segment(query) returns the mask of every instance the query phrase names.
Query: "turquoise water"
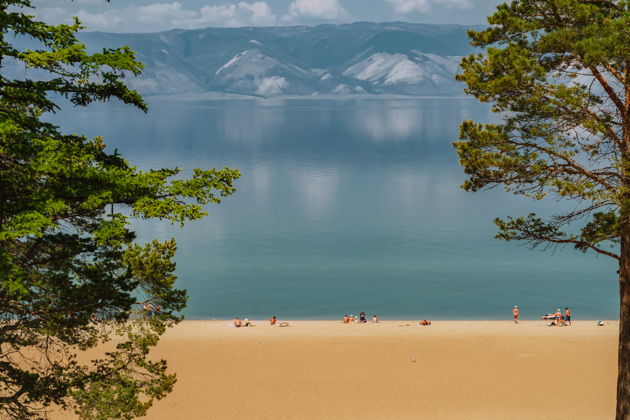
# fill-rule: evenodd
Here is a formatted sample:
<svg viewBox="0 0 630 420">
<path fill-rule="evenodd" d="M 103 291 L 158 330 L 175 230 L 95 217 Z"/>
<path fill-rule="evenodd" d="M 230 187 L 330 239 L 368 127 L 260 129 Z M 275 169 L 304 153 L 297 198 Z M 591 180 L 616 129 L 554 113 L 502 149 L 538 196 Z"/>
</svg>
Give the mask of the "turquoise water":
<svg viewBox="0 0 630 420">
<path fill-rule="evenodd" d="M 469 194 L 458 189 L 465 177 L 451 144 L 457 137 L 459 120 L 491 121 L 489 110 L 469 99 L 307 99 L 269 100 L 151 101 L 148 115 L 114 103 L 85 109 L 65 108 L 52 119 L 68 131 L 104 136 L 106 142 L 141 168 L 177 166 L 184 169 L 230 166 L 242 170 L 237 193 L 218 206 L 209 207 L 210 217 L 188 225 L 182 230 L 165 223 L 145 222 L 136 224 L 140 239 L 177 237 L 179 245 L 177 260 L 178 285 L 189 290 L 189 305 L 184 314 L 190 319 L 237 316 L 328 319 L 362 311 L 385 318 L 487 319 L 510 318 L 512 305 L 519 304 L 523 318 L 535 318 L 558 307 L 571 306 L 575 319 L 617 319 L 616 267 L 612 259 L 578 252 L 569 247 L 542 251 L 494 240 L 494 216 L 525 215 L 532 211 L 544 214 L 568 204 L 538 203 L 496 190 Z"/>
</svg>

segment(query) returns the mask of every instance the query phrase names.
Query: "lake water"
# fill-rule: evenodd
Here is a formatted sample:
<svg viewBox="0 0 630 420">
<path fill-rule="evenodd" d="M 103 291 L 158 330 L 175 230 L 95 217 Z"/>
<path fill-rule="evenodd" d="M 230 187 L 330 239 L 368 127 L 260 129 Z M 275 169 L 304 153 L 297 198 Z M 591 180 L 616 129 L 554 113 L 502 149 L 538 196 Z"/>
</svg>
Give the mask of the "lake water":
<svg viewBox="0 0 630 420">
<path fill-rule="evenodd" d="M 471 99 L 271 99 L 263 100 L 213 100 L 203 101 L 149 100 L 150 111 L 147 115 L 120 104 L 97 105 L 87 109 L 65 108 L 52 119 L 68 131 L 103 136 L 111 148 L 116 148 L 140 169 L 177 166 L 184 169 L 231 166 L 242 171 L 237 193 L 218 206 L 210 206 L 207 219 L 189 224 L 182 230 L 167 223 L 143 222 L 136 225 L 140 239 L 177 237 L 179 245 L 177 260 L 178 286 L 189 290 L 189 304 L 184 313 L 190 319 L 245 317 L 313 318 L 328 319 L 362 311 L 385 318 L 480 319 L 510 319 L 513 305 L 520 305 L 522 317 L 532 319 L 559 307 L 570 306 L 576 319 L 613 319 L 618 317 L 616 265 L 611 258 L 575 251 L 571 247 L 542 251 L 495 240 L 493 218 L 535 212 L 546 214 L 562 205 L 552 202 L 538 203 L 497 190 L 475 193 L 462 192 L 459 187 L 465 176 L 451 144 L 457 137 L 459 121 L 466 119 L 491 121 L 491 112 Z"/>
</svg>

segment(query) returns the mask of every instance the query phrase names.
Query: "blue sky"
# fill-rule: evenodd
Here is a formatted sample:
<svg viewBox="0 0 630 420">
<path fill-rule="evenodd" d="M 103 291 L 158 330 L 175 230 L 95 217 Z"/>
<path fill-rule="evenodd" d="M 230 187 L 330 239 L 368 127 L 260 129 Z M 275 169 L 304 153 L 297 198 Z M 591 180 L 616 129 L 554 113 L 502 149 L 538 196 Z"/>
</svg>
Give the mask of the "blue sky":
<svg viewBox="0 0 630 420">
<path fill-rule="evenodd" d="M 70 22 L 71 16 L 78 16 L 88 29 L 115 32 L 152 32 L 178 28 L 192 29 L 212 26 L 221 27 L 296 25 L 300 24 L 341 23 L 360 21 L 401 21 L 427 23 L 483 24 L 487 15 L 493 12 L 500 0 L 181 0 L 177 1 L 143 0 L 111 0 L 110 4 L 104 0 L 35 0 L 36 15 L 50 23 Z"/>
</svg>

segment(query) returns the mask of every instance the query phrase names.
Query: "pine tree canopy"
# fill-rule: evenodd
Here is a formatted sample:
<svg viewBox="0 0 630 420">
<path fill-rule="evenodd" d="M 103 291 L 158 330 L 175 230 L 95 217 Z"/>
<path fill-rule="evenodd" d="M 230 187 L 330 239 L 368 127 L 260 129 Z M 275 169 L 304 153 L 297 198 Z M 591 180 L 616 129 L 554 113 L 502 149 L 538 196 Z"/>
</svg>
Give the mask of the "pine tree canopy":
<svg viewBox="0 0 630 420">
<path fill-rule="evenodd" d="M 139 74 L 143 68 L 129 48 L 107 49 L 90 54 L 76 36 L 82 25 L 49 25 L 36 19 L 29 0 L 0 1 L 0 417 L 21 419 L 42 416 L 52 405 L 74 410 L 84 418 L 131 418 L 145 414 L 154 400 L 164 397 L 175 384 L 175 375 L 167 371 L 166 361 L 150 359 L 149 351 L 167 327 L 182 319 L 178 314 L 186 305 L 186 291 L 175 288 L 175 241 L 137 243 L 130 223 L 135 219 L 159 219 L 179 225 L 206 216 L 205 207 L 232 194 L 239 172 L 228 168 L 207 170 L 195 169 L 188 179 L 178 168 L 140 171 L 116 152 L 109 151 L 102 139 L 64 133 L 61 128 L 42 120 L 44 113 L 54 113 L 62 100 L 78 106 L 114 99 L 146 111 L 147 107 L 139 95 L 125 86 L 124 79 Z M 111 350 L 95 361 L 81 363 L 77 357 L 83 351 L 112 340 Z M 21 79 L 6 78 L 3 70 L 8 65 L 29 69 Z M 32 49 L 18 48 L 20 39 L 38 46 Z"/>
<path fill-rule="evenodd" d="M 620 312 L 616 419 L 630 419 L 630 0 L 515 0 L 498 6 L 496 13 L 488 18 L 490 26 L 485 30 L 468 32 L 473 44 L 484 51 L 461 60 L 463 72 L 456 77 L 467 85 L 466 91 L 482 102 L 488 102 L 499 115 L 499 123 L 488 124 L 466 121 L 460 125 L 460 140 L 454 143 L 462 165 L 469 176 L 462 187 L 471 192 L 502 185 L 505 190 L 537 200 L 547 197 L 572 203 L 570 210 L 545 218 L 533 214 L 494 220 L 499 229 L 497 238 L 508 241 L 523 241 L 533 247 L 569 244 L 582 251 L 592 251 L 617 259 L 619 267 Z"/>
<path fill-rule="evenodd" d="M 628 166 L 630 110 L 630 3 L 626 1 L 595 1 L 573 0 L 533 1 L 519 0 L 501 5 L 489 19 L 490 27 L 482 31 L 469 33 L 473 45 L 485 49 L 484 53 L 472 55 L 462 60 L 463 71 L 457 78 L 467 84 L 467 92 L 482 101 L 492 103 L 494 112 L 501 113 L 501 123 L 481 124 L 470 121 L 462 122 L 460 141 L 455 143 L 460 161 L 469 177 L 462 188 L 471 191 L 502 185 L 506 190 L 538 200 L 547 197 L 563 200 L 576 200 L 575 209 L 546 220 L 534 215 L 495 221 L 499 228 L 498 238 L 506 240 L 523 240 L 533 244 L 572 244 L 580 250 L 591 250 L 619 259 L 620 208 L 628 205 L 628 191 L 622 181 Z M 567 231 L 562 227 L 573 224 Z"/>
</svg>

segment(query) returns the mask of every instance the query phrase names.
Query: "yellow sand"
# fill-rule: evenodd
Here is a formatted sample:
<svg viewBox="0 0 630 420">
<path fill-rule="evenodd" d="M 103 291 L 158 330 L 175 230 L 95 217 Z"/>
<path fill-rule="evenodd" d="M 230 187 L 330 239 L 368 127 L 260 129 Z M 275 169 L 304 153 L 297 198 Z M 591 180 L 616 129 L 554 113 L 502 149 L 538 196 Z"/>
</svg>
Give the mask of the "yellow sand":
<svg viewBox="0 0 630 420">
<path fill-rule="evenodd" d="M 618 325 L 615 321 L 598 328 L 593 321 L 574 322 L 571 327 L 547 327 L 543 321 L 513 322 L 451 321 L 421 327 L 414 321 L 385 321 L 379 324 L 345 324 L 329 321 L 291 321 L 288 328 L 271 327 L 259 320 L 253 328 L 234 328 L 229 321 L 185 321 L 165 335 L 154 354 L 169 360 L 170 369 L 178 374 L 178 382 L 173 393 L 150 409 L 148 419 L 530 419 L 608 419 L 614 417 Z"/>
</svg>

